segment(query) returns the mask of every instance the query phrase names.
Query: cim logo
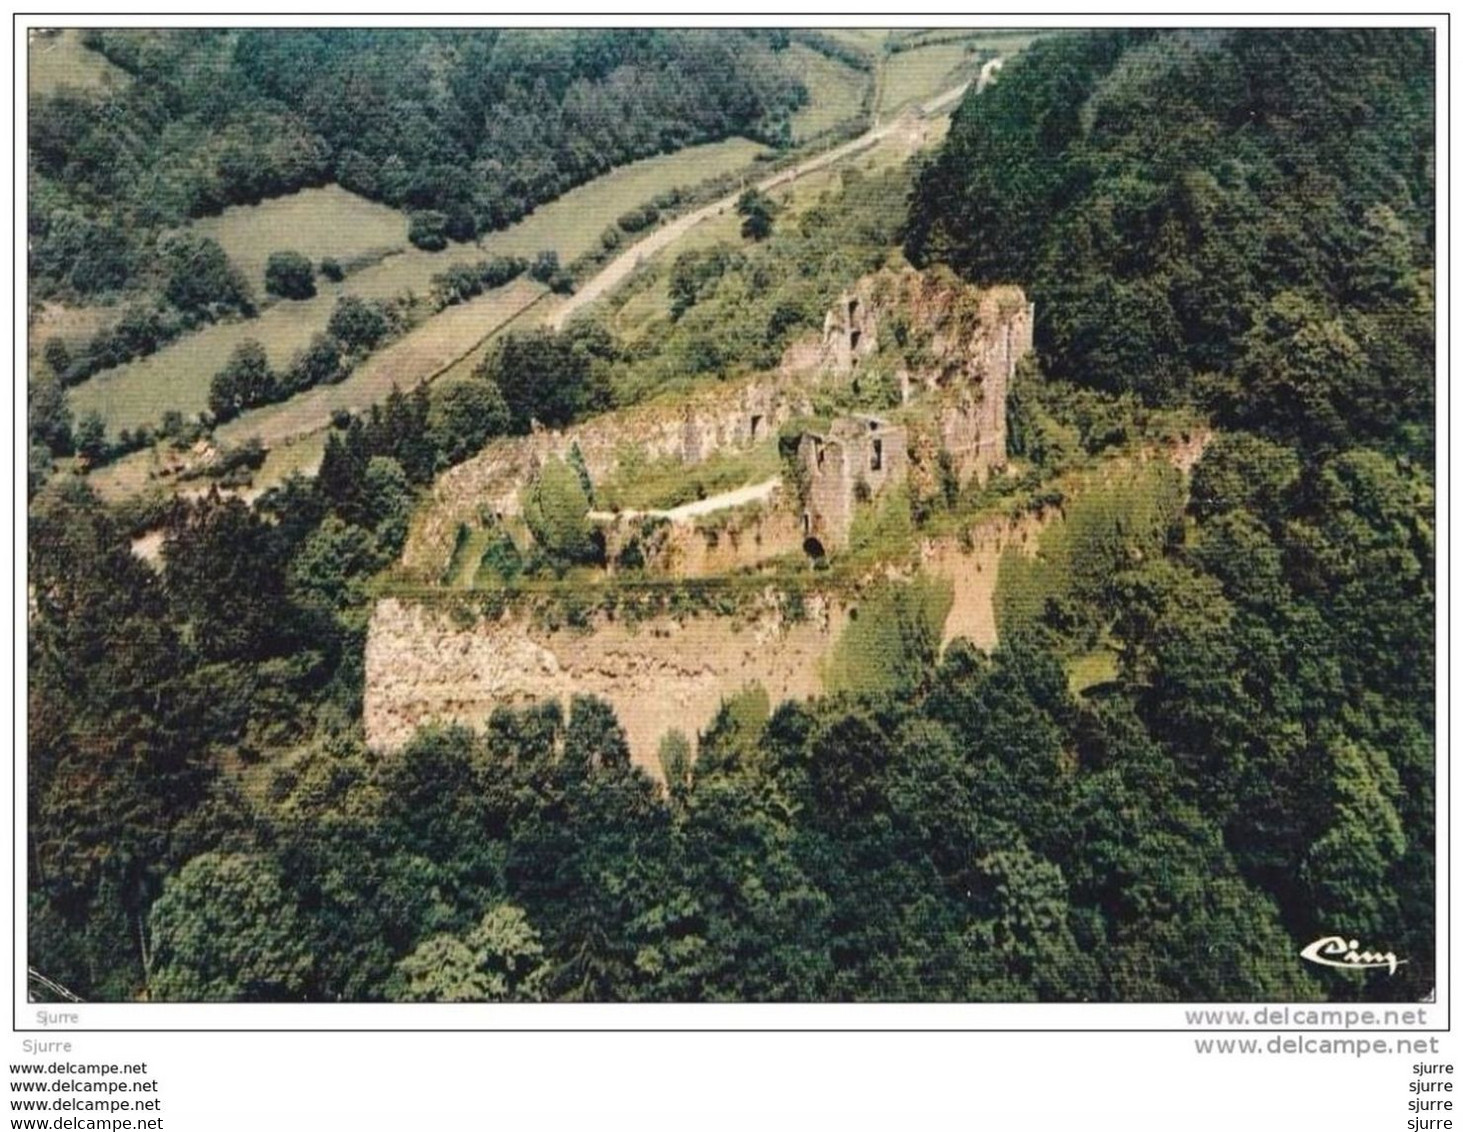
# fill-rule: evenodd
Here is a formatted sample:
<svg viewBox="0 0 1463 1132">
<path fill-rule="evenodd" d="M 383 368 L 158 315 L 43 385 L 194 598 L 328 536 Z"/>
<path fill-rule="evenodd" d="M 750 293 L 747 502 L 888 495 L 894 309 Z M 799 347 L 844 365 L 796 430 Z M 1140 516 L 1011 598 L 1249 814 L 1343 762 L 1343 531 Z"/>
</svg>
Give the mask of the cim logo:
<svg viewBox="0 0 1463 1132">
<path fill-rule="evenodd" d="M 1395 953 L 1359 950 L 1359 941 L 1337 936 L 1331 936 L 1315 940 L 1300 951 L 1301 957 L 1319 965 L 1348 970 L 1362 970 L 1386 968 L 1390 975 L 1395 974 L 1397 967 L 1407 962 L 1396 957 Z"/>
</svg>

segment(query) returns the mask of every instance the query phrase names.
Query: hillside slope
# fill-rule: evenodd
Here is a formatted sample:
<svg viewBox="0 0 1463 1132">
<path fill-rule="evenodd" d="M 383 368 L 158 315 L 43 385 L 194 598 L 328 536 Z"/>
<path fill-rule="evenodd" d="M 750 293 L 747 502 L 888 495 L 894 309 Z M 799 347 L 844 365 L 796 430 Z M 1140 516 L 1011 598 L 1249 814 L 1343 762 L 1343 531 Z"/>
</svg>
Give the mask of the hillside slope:
<svg viewBox="0 0 1463 1132">
<path fill-rule="evenodd" d="M 1038 305 L 1038 343 L 1049 374 L 1094 388 L 1136 392 L 1151 404 L 1195 398 L 1226 420 L 1311 446 L 1337 447 L 1353 439 L 1426 453 L 1432 408 L 1433 46 L 1429 32 L 1403 29 L 1256 31 L 1119 31 L 1039 41 L 1015 60 L 991 90 L 961 106 L 943 152 L 922 176 L 909 219 L 907 251 L 914 262 L 944 261 L 974 281 L 1020 279 Z"/>
</svg>

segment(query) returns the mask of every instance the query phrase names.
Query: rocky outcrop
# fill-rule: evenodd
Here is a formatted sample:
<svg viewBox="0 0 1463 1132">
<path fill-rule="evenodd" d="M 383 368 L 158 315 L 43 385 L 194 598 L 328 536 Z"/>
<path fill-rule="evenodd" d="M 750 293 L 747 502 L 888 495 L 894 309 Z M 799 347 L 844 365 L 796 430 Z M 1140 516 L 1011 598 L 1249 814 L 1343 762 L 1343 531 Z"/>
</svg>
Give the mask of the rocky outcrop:
<svg viewBox="0 0 1463 1132">
<path fill-rule="evenodd" d="M 366 644 L 364 723 L 368 744 L 383 751 L 396 750 L 423 725 L 453 723 L 481 727 L 495 708 L 555 699 L 566 705 L 574 693 L 597 695 L 611 704 L 626 731 L 635 762 L 658 775 L 657 751 L 663 734 L 674 728 L 692 738 L 712 722 L 723 701 L 755 682 L 766 689 L 773 703 L 822 694 L 824 662 L 858 603 L 857 595 L 811 594 L 803 600 L 799 617 L 790 618 L 780 592 L 772 586 L 734 618 L 708 613 L 683 617 L 660 616 L 631 624 L 597 615 L 588 631 L 545 630 L 525 614 L 463 616 L 441 604 L 390 597 L 376 603 Z M 917 555 L 920 572 L 950 582 L 953 599 L 943 639 L 965 636 L 984 649 L 996 645 L 993 599 L 1002 551 L 1010 545 L 1033 545 L 1041 521 L 1029 518 L 1015 523 L 995 519 L 966 540 L 943 538 L 925 542 Z"/>
<path fill-rule="evenodd" d="M 775 703 L 788 698 L 807 698 L 821 691 L 820 661 L 841 630 L 845 616 L 820 598 L 809 601 L 803 619 L 788 621 L 774 594 L 745 620 L 708 616 L 679 621 L 664 616 L 632 626 L 616 622 L 598 622 L 592 632 L 545 631 L 523 616 L 483 617 L 468 625 L 432 605 L 389 598 L 378 602 L 370 624 L 366 650 L 364 723 L 368 742 L 377 749 L 396 750 L 423 724 L 455 722 L 481 727 L 493 709 L 555 698 L 567 704 L 573 693 L 597 695 L 611 704 L 626 731 L 634 761 L 656 774 L 660 739 L 672 728 L 692 737 L 711 722 L 722 702 L 753 682 L 763 685 Z"/>
</svg>

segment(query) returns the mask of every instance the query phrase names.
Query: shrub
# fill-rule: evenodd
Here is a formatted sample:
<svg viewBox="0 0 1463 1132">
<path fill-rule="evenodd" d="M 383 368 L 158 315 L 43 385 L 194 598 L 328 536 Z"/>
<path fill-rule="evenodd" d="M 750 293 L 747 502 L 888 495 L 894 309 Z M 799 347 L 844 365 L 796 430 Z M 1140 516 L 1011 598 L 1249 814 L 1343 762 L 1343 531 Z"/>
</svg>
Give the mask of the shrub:
<svg viewBox="0 0 1463 1132">
<path fill-rule="evenodd" d="M 314 296 L 316 292 L 313 268 L 309 259 L 299 252 L 286 250 L 272 253 L 268 259 L 265 272 L 265 288 L 270 293 L 289 300 L 303 300 Z"/>
<path fill-rule="evenodd" d="M 447 246 L 448 216 L 442 212 L 428 210 L 411 213 L 408 237 L 412 244 L 427 251 L 440 251 Z"/>
<path fill-rule="evenodd" d="M 651 203 L 622 213 L 616 221 L 618 227 L 628 233 L 635 233 L 643 230 L 653 225 L 659 220 L 660 214 L 658 209 Z"/>
<path fill-rule="evenodd" d="M 588 519 L 589 500 L 577 473 L 562 460 L 551 458 L 546 461 L 533 481 L 524 488 L 521 499 L 523 515 L 539 546 L 553 559 L 562 563 L 594 563 L 603 561 L 603 540 Z"/>
<path fill-rule="evenodd" d="M 376 346 L 389 332 L 390 327 L 384 311 L 379 303 L 369 302 L 353 295 L 347 295 L 340 298 L 327 326 L 328 333 L 347 351 L 368 351 Z"/>
</svg>

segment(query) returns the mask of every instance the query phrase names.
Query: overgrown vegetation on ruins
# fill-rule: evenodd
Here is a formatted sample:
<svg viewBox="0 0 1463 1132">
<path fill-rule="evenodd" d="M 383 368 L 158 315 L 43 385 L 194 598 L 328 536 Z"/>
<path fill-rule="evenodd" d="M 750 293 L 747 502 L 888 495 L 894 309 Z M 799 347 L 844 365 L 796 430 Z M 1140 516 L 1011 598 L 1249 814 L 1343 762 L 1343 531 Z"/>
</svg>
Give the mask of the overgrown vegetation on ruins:
<svg viewBox="0 0 1463 1132">
<path fill-rule="evenodd" d="M 1080 33 L 1041 39 L 959 109 L 944 151 L 918 174 L 906 213 L 907 173 L 848 173 L 823 202 L 778 213 L 765 240 L 698 247 L 642 273 L 596 321 L 503 339 L 478 375 L 435 394 L 419 390 L 339 421 L 316 479 L 294 478 L 252 504 L 219 495 L 107 506 L 72 476 L 38 489 L 29 511 L 29 964 L 87 999 L 490 1001 L 1423 999 L 1434 986 L 1433 56 L 1421 31 Z M 399 557 L 415 507 L 439 470 L 506 436 L 769 368 L 851 282 L 897 257 L 901 228 L 912 260 L 983 283 L 1020 283 L 1037 302 L 1036 354 L 1014 379 L 1008 417 L 1014 469 L 981 485 L 873 500 L 851 535 L 848 561 L 902 530 L 952 530 L 989 507 L 1026 506 L 1053 515 L 1032 556 L 1003 562 L 996 595 L 1002 642 L 988 655 L 959 640 L 939 652 L 944 594 L 927 580 L 871 586 L 826 675 L 829 695 L 780 705 L 748 687 L 700 734 L 668 734 L 659 780 L 634 763 L 614 711 L 592 696 L 494 713 L 479 729 L 429 728 L 392 754 L 369 751 L 360 730 L 365 628 L 380 575 Z M 689 52 L 693 40 L 546 39 L 535 48 L 566 53 L 566 87 L 466 85 L 514 148 L 501 176 L 530 197 L 598 160 L 565 137 L 536 137 L 528 109 L 545 99 L 599 106 L 615 51 Z M 187 119 L 214 164 L 250 160 L 249 113 L 297 143 L 310 118 L 277 117 L 293 97 L 330 116 L 347 104 L 319 93 L 350 59 L 392 90 L 401 54 L 423 43 L 372 31 L 311 70 L 266 37 L 245 60 L 272 102 L 220 105 L 221 120 Z M 105 235 L 142 200 L 143 183 L 104 183 L 64 100 L 52 106 L 40 199 L 72 199 L 124 259 L 132 238 Z M 448 144 L 452 131 L 369 101 L 336 124 L 326 159 L 396 193 L 391 146 Z M 578 519 L 592 492 L 643 490 L 655 480 L 586 485 L 568 461 L 542 475 L 525 514 L 570 564 L 594 555 Z M 1408 957 L 1394 976 L 1303 969 L 1294 956 L 1311 939 L 1343 931 Z M 139 76 L 171 67 L 165 51 L 216 52 L 211 32 L 111 37 L 106 50 Z M 750 120 L 776 123 L 797 97 L 774 69 L 742 76 Z M 1186 479 L 1143 450 L 1205 418 L 1215 431 Z M 457 182 L 451 163 L 430 166 L 420 206 L 450 213 Z M 483 542 L 461 569 L 515 575 L 514 548 Z M 669 129 L 662 118 L 625 113 L 630 148 Z M 133 534 L 164 529 L 157 568 L 131 552 Z M 521 199 L 506 188 L 471 204 L 478 222 Z M 110 96 L 140 113 L 155 78 Z M 775 63 L 777 43 L 750 36 L 752 57 Z M 180 183 L 223 191 L 207 165 Z"/>
</svg>

